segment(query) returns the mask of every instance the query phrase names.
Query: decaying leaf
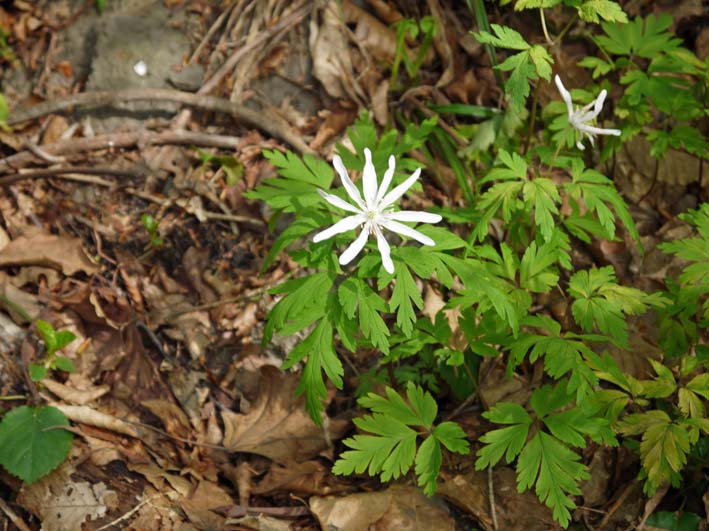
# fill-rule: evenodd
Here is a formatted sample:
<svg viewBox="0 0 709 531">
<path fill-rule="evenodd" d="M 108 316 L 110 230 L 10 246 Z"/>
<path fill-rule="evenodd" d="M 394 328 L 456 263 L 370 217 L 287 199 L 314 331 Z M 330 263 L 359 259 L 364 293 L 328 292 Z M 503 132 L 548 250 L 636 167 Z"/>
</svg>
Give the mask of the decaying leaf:
<svg viewBox="0 0 709 531">
<path fill-rule="evenodd" d="M 34 232 L 28 235 L 21 235 L 6 245 L 0 252 L 0 266 L 17 265 L 36 265 L 49 267 L 60 270 L 66 275 L 70 276 L 78 272 L 83 272 L 89 275 L 96 273 L 101 269 L 86 254 L 79 239 L 67 236 L 61 236 L 39 232 Z"/>
<path fill-rule="evenodd" d="M 104 517 L 108 511 L 118 506 L 118 497 L 116 492 L 109 490 L 103 482 L 92 484 L 84 481 L 80 482 L 71 481 L 71 474 L 74 469 L 70 463 L 66 463 L 53 473 L 30 485 L 25 485 L 18 496 L 18 501 L 38 517 L 42 523 L 42 529 L 56 531 L 75 531 L 83 528 L 84 522 Z"/>
<path fill-rule="evenodd" d="M 420 489 L 412 486 L 394 485 L 383 491 L 354 494 L 342 497 L 311 497 L 310 502 L 311 511 L 315 514 L 323 529 L 337 529 L 341 531 L 367 531 L 371 529 L 392 530 L 412 529 L 446 531 L 455 529 L 455 523 L 441 499 L 437 497 L 427 498 Z"/>
<path fill-rule="evenodd" d="M 225 429 L 224 446 L 231 451 L 253 453 L 267 457 L 279 463 L 300 462 L 316 456 L 330 447 L 332 441 L 342 436 L 347 428 L 348 422 L 331 419 L 323 423 L 323 427 L 318 427 L 309 416 L 304 407 L 304 398 L 295 394 L 298 383 L 298 376 L 294 374 L 286 374 L 275 367 L 267 365 L 261 368 L 259 374 L 259 395 L 247 414 L 239 414 L 228 411 L 222 412 Z"/>
<path fill-rule="evenodd" d="M 336 0 L 329 0 L 321 10 L 322 21 L 319 27 L 315 16 L 311 22 L 309 45 L 313 63 L 313 76 L 318 79 L 330 96 L 337 98 L 348 98 L 359 103 L 364 100 L 362 90 L 358 85 L 355 79 L 347 42 L 343 29 L 343 22 L 340 16 L 340 5 Z"/>
<path fill-rule="evenodd" d="M 548 509 L 538 500 L 533 491 L 528 490 L 521 494 L 517 492 L 515 471 L 510 468 L 498 468 L 494 471 L 492 484 L 494 489 L 498 529 L 521 529 L 535 531 L 558 529 L 558 525 L 554 522 Z M 439 485 L 438 493 L 473 516 L 484 530 L 491 531 L 495 528 L 490 512 L 490 504 L 488 496 L 488 475 L 486 471 L 471 470 L 463 474 L 458 474 L 451 478 L 447 478 Z"/>
</svg>

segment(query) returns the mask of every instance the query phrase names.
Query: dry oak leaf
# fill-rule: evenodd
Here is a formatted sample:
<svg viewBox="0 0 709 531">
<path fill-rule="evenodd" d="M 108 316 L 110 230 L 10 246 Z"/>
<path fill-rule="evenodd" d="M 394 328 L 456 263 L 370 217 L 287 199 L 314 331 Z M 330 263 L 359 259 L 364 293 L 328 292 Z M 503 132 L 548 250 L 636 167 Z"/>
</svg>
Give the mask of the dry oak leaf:
<svg viewBox="0 0 709 531">
<path fill-rule="evenodd" d="M 427 498 L 418 487 L 394 485 L 381 492 L 358 493 L 342 497 L 310 497 L 310 509 L 320 523 L 322 529 L 336 529 L 340 531 L 401 530 L 419 530 L 454 531 L 456 522 L 448 513 L 445 503 L 438 497 Z"/>
<path fill-rule="evenodd" d="M 261 367 L 259 374 L 259 395 L 247 414 L 238 414 L 228 411 L 221 412 L 225 427 L 224 445 L 229 451 L 253 453 L 267 457 L 279 463 L 301 462 L 316 456 L 330 447 L 332 441 L 341 437 L 348 428 L 348 422 L 342 420 L 324 419 L 322 428 L 316 425 L 305 410 L 303 396 L 296 396 L 296 388 L 298 384 L 298 376 L 294 374 L 285 374 L 276 367 L 268 365 Z"/>
<path fill-rule="evenodd" d="M 90 275 L 98 272 L 100 268 L 87 256 L 82 247 L 82 241 L 76 238 L 36 232 L 29 235 L 20 236 L 6 245 L 0 252 L 0 266 L 17 265 L 38 265 L 60 270 L 66 275 L 70 276 L 80 271 Z"/>
</svg>

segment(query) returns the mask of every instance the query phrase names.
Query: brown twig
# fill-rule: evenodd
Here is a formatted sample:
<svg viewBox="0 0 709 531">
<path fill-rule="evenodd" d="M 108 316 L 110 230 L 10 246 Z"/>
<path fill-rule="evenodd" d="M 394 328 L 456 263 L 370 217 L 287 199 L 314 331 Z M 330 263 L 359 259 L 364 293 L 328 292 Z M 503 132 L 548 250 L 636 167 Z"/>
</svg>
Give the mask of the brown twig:
<svg viewBox="0 0 709 531">
<path fill-rule="evenodd" d="M 242 122 L 266 132 L 272 136 L 289 144 L 303 153 L 314 153 L 302 139 L 301 135 L 281 120 L 274 117 L 269 117 L 260 112 L 222 98 L 168 89 L 149 89 L 131 89 L 115 91 L 102 91 L 73 94 L 57 100 L 48 101 L 12 112 L 7 121 L 11 125 L 27 121 L 58 112 L 66 111 L 76 107 L 113 106 L 132 101 L 170 101 L 209 111 L 225 113 Z"/>
<path fill-rule="evenodd" d="M 284 17 L 277 23 L 251 42 L 239 47 L 232 55 L 204 84 L 196 93 L 201 96 L 209 94 L 231 73 L 239 61 L 248 53 L 255 48 L 267 42 L 280 32 L 301 21 L 311 9 L 309 4 L 297 6 L 289 15 Z M 190 110 L 183 110 L 178 116 L 175 121 L 174 130 L 182 130 L 190 119 Z M 304 150 L 287 140 L 277 136 L 269 130 L 263 129 L 268 133 L 289 143 L 304 153 L 311 153 L 308 147 Z M 260 121 L 264 121 L 262 115 Z"/>
<path fill-rule="evenodd" d="M 39 155 L 30 149 L 15 154 L 4 159 L 0 160 L 0 173 L 17 170 L 31 164 L 46 162 L 46 156 L 70 155 L 74 154 L 100 150 L 129 148 L 138 145 L 144 146 L 151 145 L 194 145 L 227 149 L 238 149 L 242 143 L 241 139 L 231 136 L 185 131 L 168 131 L 158 132 L 142 130 L 131 132 L 102 135 L 90 138 L 81 138 L 59 141 L 42 146 L 43 155 Z"/>
<path fill-rule="evenodd" d="M 144 177 L 145 173 L 139 170 L 121 170 L 113 168 L 99 167 L 86 167 L 76 166 L 78 167 L 55 168 L 32 170 L 21 173 L 7 175 L 0 177 L 0 187 L 6 186 L 13 183 L 21 180 L 52 177 L 59 175 L 72 174 L 94 175 L 101 174 L 122 177 Z"/>
<path fill-rule="evenodd" d="M 30 531 L 30 529 L 26 523 L 20 518 L 4 500 L 0 497 L 0 510 L 12 521 L 15 526 L 22 531 Z"/>
</svg>

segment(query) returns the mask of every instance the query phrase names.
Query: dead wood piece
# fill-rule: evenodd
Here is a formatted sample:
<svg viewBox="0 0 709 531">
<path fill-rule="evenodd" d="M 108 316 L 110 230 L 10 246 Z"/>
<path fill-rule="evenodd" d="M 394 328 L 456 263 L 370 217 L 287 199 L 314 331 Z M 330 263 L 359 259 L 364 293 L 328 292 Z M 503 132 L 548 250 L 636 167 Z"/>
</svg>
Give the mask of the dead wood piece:
<svg viewBox="0 0 709 531">
<path fill-rule="evenodd" d="M 303 153 L 314 153 L 302 139 L 301 135 L 295 131 L 286 123 L 275 117 L 269 117 L 260 112 L 222 98 L 168 89 L 126 89 L 128 90 L 87 92 L 75 94 L 56 100 L 48 101 L 29 107 L 13 111 L 6 122 L 11 125 L 27 121 L 58 112 L 66 111 L 78 107 L 116 106 L 128 101 L 170 101 L 209 111 L 225 113 L 246 124 L 264 131 L 274 137 L 287 143 Z"/>
<path fill-rule="evenodd" d="M 194 145 L 227 149 L 240 149 L 242 142 L 238 137 L 197 132 L 181 131 L 167 131 L 159 132 L 142 130 L 130 132 L 102 135 L 89 138 L 81 138 L 59 141 L 42 146 L 42 151 L 44 155 L 56 156 L 61 155 L 70 155 L 92 151 L 130 148 L 137 145 L 141 146 L 154 145 Z M 31 164 L 46 162 L 46 158 L 28 149 L 0 160 L 0 174 L 18 170 Z"/>
</svg>

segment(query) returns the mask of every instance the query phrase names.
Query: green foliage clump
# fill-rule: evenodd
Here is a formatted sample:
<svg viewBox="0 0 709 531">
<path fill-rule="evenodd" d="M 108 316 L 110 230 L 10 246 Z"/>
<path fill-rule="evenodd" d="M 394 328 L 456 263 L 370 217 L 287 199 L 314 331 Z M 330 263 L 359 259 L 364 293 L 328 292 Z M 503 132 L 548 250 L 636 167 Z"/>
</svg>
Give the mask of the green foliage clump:
<svg viewBox="0 0 709 531">
<path fill-rule="evenodd" d="M 533 490 L 561 525 L 568 526 L 588 470 L 580 451 L 590 445 L 615 446 L 621 443 L 637 451 L 647 494 L 665 485 L 680 485 L 708 434 L 709 350 L 700 339 L 709 322 L 709 209 L 706 204 L 682 218 L 697 228 L 698 236 L 662 244 L 659 248 L 685 262 L 677 278 L 668 278 L 664 291 L 651 293 L 623 283 L 612 266 L 580 267 L 572 254 L 573 246 L 624 239 L 643 253 L 643 243 L 628 206 L 612 179 L 600 172 L 592 150 L 582 157 L 565 102 L 547 103 L 540 116 L 547 128 L 536 132 L 538 99 L 534 96 L 527 114 L 529 95 L 551 77 L 550 37 L 544 18 L 545 9 L 562 4 L 599 28 L 587 27 L 603 58 L 587 57 L 581 63 L 601 85 L 572 90 L 572 99 L 596 105 L 602 87 L 607 89 L 623 134 L 604 138 L 598 146 L 602 162 L 635 135 L 642 134 L 652 143 L 652 155 L 661 159 L 670 147 L 704 158 L 709 151 L 697 127 L 706 114 L 706 67 L 670 33 L 667 18 L 651 16 L 629 21 L 618 3 L 607 0 L 516 0 L 514 9 L 538 9 L 548 43 L 530 44 L 512 27 L 481 24 L 474 36 L 491 51 L 494 65 L 498 48 L 508 55 L 496 68 L 506 95 L 502 110 L 464 104 L 430 105 L 429 111 L 482 121 L 443 130 L 436 117 L 395 118 L 380 135 L 368 115 L 363 114 L 348 131 L 350 150 L 339 144 L 336 151 L 353 176 L 363 169 L 365 148 L 371 150 L 374 167 L 381 173 L 392 154 L 397 158 L 392 187 L 401 183 L 422 164 L 435 176 L 441 160 L 449 165 L 460 191 L 448 205 L 426 208 L 442 216 L 444 224 L 416 228 L 436 244 L 423 246 L 389 238 L 394 273 L 385 271 L 373 236 L 357 262 L 341 267 L 336 252 L 353 242 L 354 230 L 314 243 L 311 235 L 343 218 L 318 192 L 348 199 L 330 165 L 312 156 L 274 151 L 263 152 L 278 172 L 247 195 L 266 202 L 273 213 L 270 226 L 287 219 L 286 227 L 276 237 L 263 267 L 268 269 L 284 251 L 304 272 L 270 291 L 278 300 L 268 315 L 263 340 L 300 333 L 301 338 L 285 359 L 284 369 L 301 369 L 300 392 L 315 422 L 322 422 L 329 385 L 345 388 L 345 356 L 366 354 L 371 363 L 352 390 L 368 413 L 354 421 L 358 433 L 345 440 L 346 449 L 333 466 L 336 474 L 368 474 L 388 482 L 413 471 L 427 495 L 434 492 L 444 452 L 467 455 L 470 443 L 460 425 L 446 420 L 437 424 L 439 397 L 463 401 L 479 392 L 479 369 L 485 358 L 502 357 L 509 376 L 525 377 L 541 365 L 543 380 L 526 401 L 489 403 L 484 416 L 493 426 L 480 435 L 475 467 L 483 469 L 505 461 L 516 466 L 518 491 Z M 647 362 L 654 376 L 625 374 L 612 357 L 632 350 L 632 317 L 655 319 L 663 356 Z M 441 307 L 437 314 L 424 315 L 427 292 L 439 294 Z M 566 320 L 549 311 L 550 300 L 559 299 L 568 310 Z M 412 26 L 409 22 L 400 24 L 400 44 Z M 599 112 L 584 122 L 601 123 Z M 468 3 L 480 15 L 481 1 Z M 406 399 L 393 389 L 406 387 Z M 457 149 L 461 138 L 470 144 Z"/>
</svg>

